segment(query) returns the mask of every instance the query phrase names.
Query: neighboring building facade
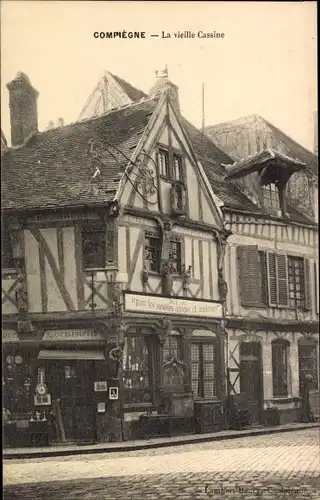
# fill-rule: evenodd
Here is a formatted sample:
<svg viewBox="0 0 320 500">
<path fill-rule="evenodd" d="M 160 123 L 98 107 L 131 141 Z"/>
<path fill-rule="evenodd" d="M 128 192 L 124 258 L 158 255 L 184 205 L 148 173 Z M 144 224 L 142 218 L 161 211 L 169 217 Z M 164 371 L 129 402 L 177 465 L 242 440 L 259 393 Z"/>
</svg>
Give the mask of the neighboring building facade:
<svg viewBox="0 0 320 500">
<path fill-rule="evenodd" d="M 176 419 L 178 428 L 191 432 L 194 412 L 203 431 L 219 430 L 223 425 L 223 404 L 226 392 L 225 375 L 224 288 L 221 267 L 228 233 L 224 228 L 222 213 L 193 148 L 180 122 L 174 87 L 157 83 L 151 96 L 98 117 L 37 133 L 36 95 L 26 75 L 20 74 L 9 85 L 13 147 L 3 157 L 2 188 L 3 279 L 2 283 L 4 364 L 3 381 L 5 406 L 22 434 L 26 436 L 31 417 L 48 415 L 52 407 L 55 418 L 57 441 L 107 441 L 147 435 L 139 419 L 142 414 L 171 413 Z M 25 126 L 22 110 L 31 116 L 31 130 Z"/>
</svg>

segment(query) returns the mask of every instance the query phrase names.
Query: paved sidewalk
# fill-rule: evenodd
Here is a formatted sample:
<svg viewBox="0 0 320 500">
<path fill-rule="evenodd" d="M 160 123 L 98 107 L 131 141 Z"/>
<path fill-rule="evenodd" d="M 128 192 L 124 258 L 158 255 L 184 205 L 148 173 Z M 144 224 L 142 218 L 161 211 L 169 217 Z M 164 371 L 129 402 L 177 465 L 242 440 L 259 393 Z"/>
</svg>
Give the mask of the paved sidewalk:
<svg viewBox="0 0 320 500">
<path fill-rule="evenodd" d="M 291 423 L 279 426 L 261 427 L 256 427 L 240 431 L 227 430 L 208 434 L 195 434 L 165 438 L 158 438 L 115 443 L 102 443 L 91 445 L 71 445 L 31 448 L 19 448 L 5 449 L 3 452 L 3 459 L 24 459 L 43 457 L 65 456 L 72 455 L 103 453 L 107 453 L 125 451 L 144 450 L 156 448 L 168 447 L 178 445 L 208 442 L 238 438 L 243 437 L 264 435 L 294 431 L 298 431 L 320 427 L 320 423 Z"/>
</svg>

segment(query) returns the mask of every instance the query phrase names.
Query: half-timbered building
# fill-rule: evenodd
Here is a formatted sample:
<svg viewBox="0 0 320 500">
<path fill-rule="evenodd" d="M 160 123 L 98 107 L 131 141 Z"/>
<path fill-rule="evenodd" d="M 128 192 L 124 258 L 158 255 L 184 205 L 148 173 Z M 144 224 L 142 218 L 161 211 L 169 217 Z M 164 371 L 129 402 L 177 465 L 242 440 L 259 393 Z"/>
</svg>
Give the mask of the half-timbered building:
<svg viewBox="0 0 320 500">
<path fill-rule="evenodd" d="M 29 428 L 34 439 L 40 424 L 52 420 L 53 439 L 57 441 L 103 441 L 148 435 L 153 432 L 153 427 L 192 432 L 195 414 L 197 429 L 210 431 L 221 428 L 225 390 L 225 353 L 223 256 L 228 235 L 217 199 L 182 124 L 176 87 L 165 79 L 157 81 L 149 97 L 109 110 L 101 115 L 39 133 L 37 129 L 37 93 L 24 73 L 20 74 L 9 84 L 12 142 L 2 161 L 2 247 L 3 270 L 2 290 L 4 362 L 3 376 L 4 404 L 15 432 L 27 440 Z"/>
<path fill-rule="evenodd" d="M 225 226 L 232 234 L 228 240 L 223 266 L 228 288 L 228 298 L 225 305 L 228 337 L 226 347 L 227 393 L 248 393 L 253 419 L 256 423 L 263 423 L 270 407 L 279 422 L 299 420 L 304 380 L 307 373 L 312 376 L 311 401 L 314 413 L 319 416 L 319 368 L 318 323 L 319 319 L 318 254 L 318 168 L 317 157 L 260 116 L 252 116 L 207 128 L 205 136 L 180 115 L 180 121 L 190 140 L 198 160 L 202 166 L 223 214 Z M 101 81 L 91 99 L 91 108 L 98 109 L 106 92 L 106 82 Z M 111 78 L 107 88 L 112 88 L 114 82 Z"/>
</svg>

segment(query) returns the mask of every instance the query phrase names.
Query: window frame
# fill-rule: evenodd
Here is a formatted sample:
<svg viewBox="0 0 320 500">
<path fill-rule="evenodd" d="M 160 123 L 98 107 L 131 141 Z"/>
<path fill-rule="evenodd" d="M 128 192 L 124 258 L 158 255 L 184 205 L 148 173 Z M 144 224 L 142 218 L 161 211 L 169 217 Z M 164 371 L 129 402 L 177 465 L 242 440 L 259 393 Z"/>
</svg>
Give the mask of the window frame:
<svg viewBox="0 0 320 500">
<path fill-rule="evenodd" d="M 16 262 L 14 258 L 13 247 L 8 221 L 4 218 L 2 218 L 1 223 L 1 252 L 2 266 L 2 270 L 7 273 L 9 271 L 16 271 L 17 267 Z M 11 265 L 6 265 L 9 263 Z"/>
<path fill-rule="evenodd" d="M 122 382 L 124 393 L 124 407 L 136 407 L 153 406 L 154 404 L 155 393 L 154 388 L 154 379 L 157 367 L 155 361 L 155 351 L 156 345 L 148 335 L 138 332 L 132 333 L 125 337 L 125 344 L 128 340 L 137 339 L 142 340 L 147 348 L 147 370 L 133 370 L 125 367 L 126 358 L 124 353 L 122 360 Z M 125 373 L 136 373 L 138 372 L 143 373 L 143 372 L 147 373 L 148 385 L 148 390 L 141 388 L 125 387 Z M 137 401 L 132 401 L 132 396 L 141 395 L 143 396 Z M 149 400 L 144 400 L 145 393 L 149 395 Z M 124 346 L 124 352 L 126 347 Z"/>
<path fill-rule="evenodd" d="M 305 261 L 303 257 L 299 257 L 293 256 L 288 255 L 287 259 L 288 271 L 288 297 L 289 307 L 292 309 L 299 309 L 306 310 L 306 287 L 305 278 L 306 280 L 305 271 Z M 299 267 L 300 275 L 299 273 L 300 285 L 300 293 L 303 298 L 297 299 L 296 294 L 298 292 L 297 288 L 298 284 L 296 278 L 295 270 L 296 266 L 294 265 L 295 261 L 299 263 Z M 294 301 L 294 305 L 291 304 L 290 289 L 290 285 L 293 285 Z M 290 271 L 290 267 L 292 267 L 293 274 L 291 276 Z M 290 277 L 294 278 L 293 282 L 290 282 Z M 297 305 L 297 300 L 300 300 L 300 305 Z"/>
<path fill-rule="evenodd" d="M 175 150 L 174 150 L 172 154 L 172 181 L 180 182 L 183 186 L 184 184 L 184 176 L 185 178 L 184 171 L 184 159 L 183 154 Z M 176 173 L 175 160 L 178 160 L 179 164 L 178 167 L 179 173 L 179 177 L 176 176 Z"/>
<path fill-rule="evenodd" d="M 218 377 L 218 344 L 217 339 L 199 339 L 193 338 L 190 342 L 190 375 L 191 389 L 194 395 L 194 401 L 200 400 L 207 401 L 214 400 L 218 399 L 219 384 Z M 195 364 L 192 359 L 192 348 L 197 346 L 198 350 L 198 365 L 197 378 L 193 377 L 193 365 Z M 213 360 L 208 361 L 204 361 L 204 346 L 209 346 L 213 348 Z M 204 371 L 205 373 L 204 364 L 213 364 L 213 378 L 205 378 Z M 213 395 L 205 396 L 205 380 L 213 382 Z M 198 380 L 198 394 L 195 394 L 193 390 L 193 382 Z"/>
<path fill-rule="evenodd" d="M 170 166 L 170 156 L 168 147 L 167 147 L 163 145 L 159 145 L 157 151 L 157 158 L 159 173 L 160 177 L 166 179 L 166 180 L 170 180 L 172 176 L 171 177 Z M 164 155 L 164 159 L 165 159 L 164 163 L 166 167 L 165 172 L 162 171 L 161 155 Z"/>
<path fill-rule="evenodd" d="M 301 395 L 303 391 L 303 383 L 304 377 L 301 376 L 301 373 L 306 373 L 315 372 L 316 376 L 310 385 L 310 390 L 318 390 L 319 384 L 319 371 L 318 354 L 317 343 L 313 340 L 301 338 L 298 341 L 298 353 L 299 375 L 299 391 Z M 301 348 L 309 348 L 314 350 L 315 353 L 314 360 L 312 356 L 304 357 L 301 356 Z M 301 359 L 308 360 L 312 359 L 314 362 L 313 368 L 301 368 Z"/>
<path fill-rule="evenodd" d="M 97 225 L 91 224 L 93 225 L 83 225 L 81 228 L 81 233 L 82 255 L 82 265 L 83 271 L 90 271 L 97 270 L 106 269 L 107 265 L 107 236 L 106 231 L 107 229 L 105 225 Z M 84 235 L 87 233 L 91 234 L 98 233 L 103 234 L 103 241 L 102 246 L 104 247 L 101 258 L 101 263 L 98 265 L 87 265 L 85 256 L 86 252 L 84 250 L 84 246 L 85 242 Z M 93 254 L 93 253 L 87 254 L 88 255 L 98 255 L 97 253 Z"/>
<path fill-rule="evenodd" d="M 159 231 L 155 231 L 145 230 L 144 233 L 144 254 L 143 264 L 148 273 L 159 275 L 161 271 L 161 240 L 160 236 Z M 156 248 L 156 254 L 157 252 L 156 261 L 156 270 L 151 269 L 147 266 L 147 262 L 151 261 L 146 256 L 147 246 L 149 249 L 150 245 L 147 245 L 147 240 L 150 240 L 148 239 L 153 239 L 157 241 L 158 241 L 158 248 Z"/>
<path fill-rule="evenodd" d="M 278 212 L 278 211 L 282 212 L 281 205 L 281 196 L 279 187 L 277 186 L 275 182 L 266 182 L 261 185 L 262 191 L 263 203 L 264 207 L 268 210 L 270 210 L 273 212 Z M 276 193 L 277 195 L 276 199 L 272 195 Z M 270 201 L 270 205 L 266 203 L 267 200 Z M 273 206 L 273 202 L 276 202 L 276 206 Z M 267 197 L 267 192 L 271 196 Z M 274 189 L 272 189 L 272 186 L 274 186 Z"/>
<path fill-rule="evenodd" d="M 276 339 L 271 342 L 272 368 L 272 378 L 273 398 L 287 398 L 289 394 L 289 354 L 290 344 L 287 340 L 281 339 Z M 285 363 L 280 365 L 279 362 L 280 356 L 278 352 L 276 357 L 275 354 L 275 349 L 280 349 L 281 347 L 282 352 L 281 354 L 285 356 Z M 282 369 L 279 369 L 284 367 L 284 373 L 282 373 Z M 280 377 L 282 378 L 282 381 L 279 381 Z"/>
</svg>

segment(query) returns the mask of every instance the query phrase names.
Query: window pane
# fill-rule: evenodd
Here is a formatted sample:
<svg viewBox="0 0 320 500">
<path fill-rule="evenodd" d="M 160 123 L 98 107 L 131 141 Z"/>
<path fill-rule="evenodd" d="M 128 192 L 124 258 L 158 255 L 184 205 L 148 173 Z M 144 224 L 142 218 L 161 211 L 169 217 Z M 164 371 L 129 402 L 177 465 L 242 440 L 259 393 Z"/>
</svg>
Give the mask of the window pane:
<svg viewBox="0 0 320 500">
<path fill-rule="evenodd" d="M 100 268 L 105 267 L 106 259 L 106 246 L 105 229 L 100 229 L 98 230 L 83 230 L 82 235 L 82 248 L 84 267 L 87 268 Z"/>
<path fill-rule="evenodd" d="M 166 339 L 164 344 L 163 347 L 163 361 L 168 361 L 174 357 L 178 358 L 179 357 L 178 350 L 178 340 L 180 340 L 178 336 L 169 335 Z"/>
<path fill-rule="evenodd" d="M 274 396 L 287 396 L 288 392 L 287 381 L 287 347 L 285 343 L 281 342 L 273 342 L 272 347 L 272 356 L 273 378 L 273 390 Z"/>
<path fill-rule="evenodd" d="M 150 384 L 149 352 L 146 340 L 142 337 L 127 337 L 125 341 L 123 357 L 123 382 L 125 390 L 125 397 L 126 403 L 143 403 L 151 401 Z"/>
<path fill-rule="evenodd" d="M 209 397 L 214 397 L 215 395 L 214 381 L 212 380 L 205 380 L 204 383 L 204 397 L 208 398 Z"/>
<path fill-rule="evenodd" d="M 288 279 L 289 287 L 290 307 L 297 308 L 305 308 L 305 301 L 304 278 L 304 267 L 302 258 L 288 257 Z"/>
<path fill-rule="evenodd" d="M 199 369 L 199 346 L 197 345 L 191 345 L 191 372 L 192 390 L 193 392 L 195 397 L 200 396 L 200 390 Z"/>
<path fill-rule="evenodd" d="M 267 208 L 271 208 L 276 210 L 280 209 L 280 201 L 279 192 L 277 187 L 274 183 L 270 183 L 263 186 L 262 185 L 262 190 L 264 199 L 264 203 Z"/>
<path fill-rule="evenodd" d="M 170 241 L 169 252 L 169 260 L 171 261 L 173 273 L 180 274 L 181 274 L 181 243 L 178 241 Z"/>
<path fill-rule="evenodd" d="M 160 174 L 164 176 L 168 177 L 169 171 L 169 163 L 168 152 L 163 150 L 159 150 L 159 164 Z"/>
<path fill-rule="evenodd" d="M 155 272 L 159 272 L 160 268 L 160 255 L 161 251 L 160 244 L 160 240 L 155 234 L 146 233 L 145 242 L 145 266 L 147 270 Z"/>
</svg>

